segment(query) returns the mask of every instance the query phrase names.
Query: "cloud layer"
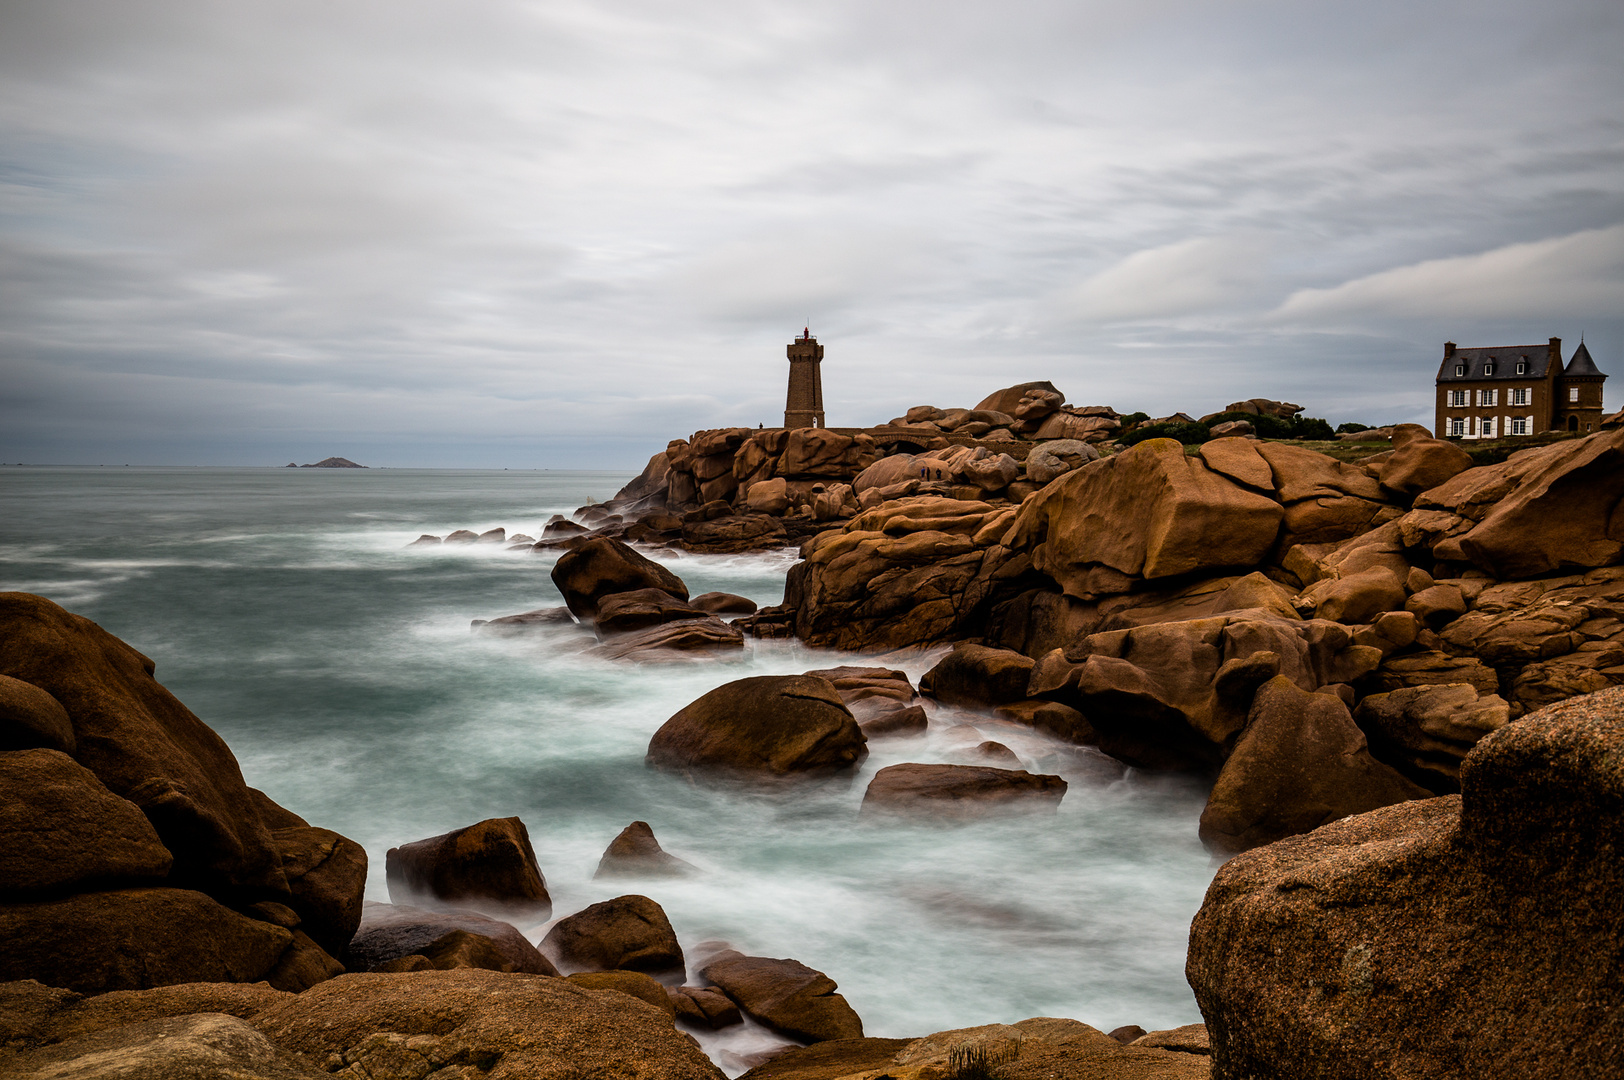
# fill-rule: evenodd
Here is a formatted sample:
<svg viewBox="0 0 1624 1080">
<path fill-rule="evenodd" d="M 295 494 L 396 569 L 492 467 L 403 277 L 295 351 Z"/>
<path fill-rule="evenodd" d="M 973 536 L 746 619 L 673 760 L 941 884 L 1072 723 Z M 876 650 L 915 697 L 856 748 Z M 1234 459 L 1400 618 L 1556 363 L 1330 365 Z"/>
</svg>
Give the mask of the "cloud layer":
<svg viewBox="0 0 1624 1080">
<path fill-rule="evenodd" d="M 914 403 L 969 404 L 1009 382 L 1050 377 L 1077 402 L 1196 413 L 1248 395 L 1286 396 L 1333 420 L 1426 419 L 1440 344 L 1586 337 L 1602 368 L 1624 375 L 1624 124 L 1623 19 L 1608 0 L 1514 3 L 1060 2 L 796 5 L 774 0 L 434 3 L 424 0 L 211 4 L 196 0 L 16 0 L 0 16 L 0 460 L 279 464 L 339 453 L 375 464 L 634 467 L 675 434 L 781 417 L 785 343 L 809 319 L 828 349 L 824 378 L 832 423 L 879 423 Z"/>
</svg>

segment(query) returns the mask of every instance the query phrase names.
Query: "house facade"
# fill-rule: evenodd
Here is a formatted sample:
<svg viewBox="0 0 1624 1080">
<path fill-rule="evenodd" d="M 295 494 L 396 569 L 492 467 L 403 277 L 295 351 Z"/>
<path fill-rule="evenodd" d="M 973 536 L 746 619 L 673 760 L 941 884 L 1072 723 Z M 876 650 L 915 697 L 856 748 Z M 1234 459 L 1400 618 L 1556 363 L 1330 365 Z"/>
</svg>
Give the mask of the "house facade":
<svg viewBox="0 0 1624 1080">
<path fill-rule="evenodd" d="M 1553 337 L 1544 345 L 1461 348 L 1447 341 L 1436 381 L 1436 410 L 1435 433 L 1438 437 L 1472 440 L 1532 435 L 1551 430 L 1591 433 L 1601 427 L 1604 374 L 1597 368 L 1583 341 L 1565 365 L 1561 356 L 1561 339 Z"/>
</svg>

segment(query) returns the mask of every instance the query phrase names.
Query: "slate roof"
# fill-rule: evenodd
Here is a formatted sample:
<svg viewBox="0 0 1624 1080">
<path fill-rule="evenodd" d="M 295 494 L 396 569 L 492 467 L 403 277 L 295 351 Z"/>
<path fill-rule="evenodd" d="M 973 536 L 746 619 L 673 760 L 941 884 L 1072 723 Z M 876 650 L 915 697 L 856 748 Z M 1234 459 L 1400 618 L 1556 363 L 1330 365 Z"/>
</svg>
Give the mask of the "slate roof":
<svg viewBox="0 0 1624 1080">
<path fill-rule="evenodd" d="M 1606 378 L 1605 374 L 1599 371 L 1592 359 L 1585 345 L 1583 341 L 1567 364 L 1563 374 L 1567 376 L 1588 376 Z"/>
<path fill-rule="evenodd" d="M 1549 358 L 1549 344 L 1542 343 L 1537 345 L 1519 345 L 1495 347 L 1457 348 L 1454 356 L 1445 357 L 1440 366 L 1436 382 L 1441 384 L 1454 382 L 1540 379 L 1546 377 Z M 1520 375 L 1515 372 L 1519 361 L 1527 361 L 1526 371 Z M 1486 366 L 1492 362 L 1494 366 L 1493 375 L 1485 374 Z M 1457 376 L 1455 372 L 1458 365 L 1465 365 L 1465 373 Z"/>
</svg>

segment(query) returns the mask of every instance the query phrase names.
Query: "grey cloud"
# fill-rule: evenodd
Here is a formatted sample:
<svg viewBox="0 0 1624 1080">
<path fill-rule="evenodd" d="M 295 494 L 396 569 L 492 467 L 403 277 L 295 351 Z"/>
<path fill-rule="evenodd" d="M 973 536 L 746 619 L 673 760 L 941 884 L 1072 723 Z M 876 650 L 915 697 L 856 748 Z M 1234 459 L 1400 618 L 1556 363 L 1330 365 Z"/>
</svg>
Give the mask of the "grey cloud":
<svg viewBox="0 0 1624 1080">
<path fill-rule="evenodd" d="M 1576 251 L 1624 223 L 1622 23 L 1609 0 L 1446 2 L 1061 2 L 797 5 L 773 0 L 494 3 L 16 2 L 0 18 L 0 460 L 141 447 L 209 462 L 287 458 L 307 440 L 349 434 L 399 464 L 510 464 L 505 455 L 639 464 L 669 437 L 724 423 L 771 422 L 783 404 L 783 345 L 809 315 L 824 343 L 831 419 L 874 423 L 922 401 L 965 405 L 1012 381 L 1051 377 L 1076 399 L 1167 413 L 1259 394 L 1290 397 L 1331 418 L 1427 419 L 1430 375 L 1441 340 L 1536 340 L 1586 331 L 1603 369 L 1624 353 L 1624 330 L 1609 256 L 1582 267 Z M 1550 248 L 1569 276 L 1553 278 L 1533 254 Z M 1504 303 L 1473 302 L 1453 277 Z"/>
</svg>

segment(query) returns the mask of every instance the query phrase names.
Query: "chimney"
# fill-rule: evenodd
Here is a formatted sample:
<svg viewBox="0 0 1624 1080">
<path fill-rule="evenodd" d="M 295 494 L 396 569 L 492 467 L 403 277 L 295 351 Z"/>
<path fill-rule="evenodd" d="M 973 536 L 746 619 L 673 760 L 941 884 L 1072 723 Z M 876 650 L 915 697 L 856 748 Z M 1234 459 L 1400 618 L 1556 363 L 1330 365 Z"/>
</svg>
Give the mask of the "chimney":
<svg viewBox="0 0 1624 1080">
<path fill-rule="evenodd" d="M 1550 337 L 1548 347 L 1550 364 L 1549 370 L 1557 374 L 1562 373 L 1564 367 L 1561 354 L 1561 337 Z"/>
<path fill-rule="evenodd" d="M 1457 348 L 1456 343 L 1447 340 L 1444 345 L 1444 355 L 1446 359 L 1454 356 Z"/>
</svg>

